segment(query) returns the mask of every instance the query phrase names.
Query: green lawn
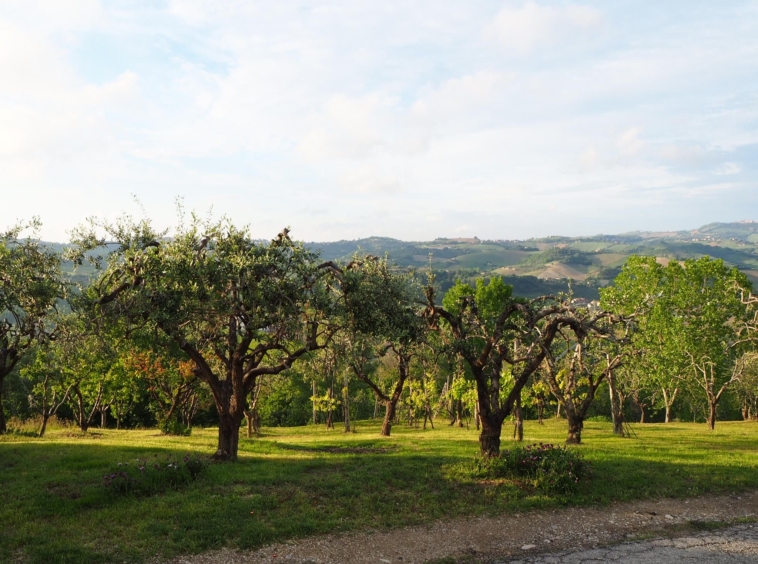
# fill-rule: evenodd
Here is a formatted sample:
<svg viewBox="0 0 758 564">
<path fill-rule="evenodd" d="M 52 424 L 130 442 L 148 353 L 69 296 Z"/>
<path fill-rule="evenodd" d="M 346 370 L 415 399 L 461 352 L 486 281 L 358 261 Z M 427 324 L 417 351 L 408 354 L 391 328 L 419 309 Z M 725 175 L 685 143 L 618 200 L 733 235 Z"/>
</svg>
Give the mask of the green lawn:
<svg viewBox="0 0 758 564">
<path fill-rule="evenodd" d="M 44 440 L 12 434 L 0 438 L 0 562 L 139 562 L 158 552 L 166 556 L 222 547 L 253 548 L 272 541 L 339 530 L 387 528 L 470 514 L 494 513 L 570 504 L 606 503 L 611 500 L 664 496 L 684 496 L 758 488 L 758 423 L 718 423 L 714 433 L 702 424 L 634 424 L 637 440 L 612 437 L 609 423 L 587 423 L 580 450 L 593 465 L 594 476 L 574 498 L 551 497 L 523 490 L 510 483 L 475 483 L 460 477 L 454 466 L 473 457 L 477 449 L 476 431 L 446 427 L 424 431 L 397 425 L 391 438 L 378 437 L 379 423 L 363 422 L 352 435 L 313 427 L 266 429 L 263 438 L 242 439 L 239 463 L 210 465 L 202 477 L 183 490 L 147 498 L 110 496 L 102 485 L 102 476 L 120 462 L 168 453 L 213 453 L 216 430 L 195 429 L 190 438 L 163 437 L 154 430 L 122 431 L 94 429 L 85 436 L 70 430 L 52 430 Z M 565 421 L 550 421 L 542 427 L 526 421 L 525 432 L 528 441 L 559 442 L 565 437 Z"/>
</svg>

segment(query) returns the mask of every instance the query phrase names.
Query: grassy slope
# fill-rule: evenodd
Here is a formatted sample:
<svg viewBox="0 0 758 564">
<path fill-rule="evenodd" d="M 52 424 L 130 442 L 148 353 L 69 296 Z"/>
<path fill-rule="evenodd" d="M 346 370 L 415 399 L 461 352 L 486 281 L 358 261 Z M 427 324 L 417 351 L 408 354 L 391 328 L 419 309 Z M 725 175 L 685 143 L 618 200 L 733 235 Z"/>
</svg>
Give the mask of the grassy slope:
<svg viewBox="0 0 758 564">
<path fill-rule="evenodd" d="M 166 556 L 227 546 L 249 549 L 271 541 L 337 530 L 393 527 L 468 514 L 493 513 L 574 503 L 583 504 L 655 496 L 685 496 L 758 487 L 757 459 L 758 427 L 755 423 L 719 423 L 714 433 L 701 424 L 634 425 L 639 439 L 621 439 L 611 436 L 609 424 L 588 422 L 581 450 L 593 464 L 595 476 L 574 499 L 545 496 L 523 491 L 512 484 L 474 484 L 456 474 L 455 464 L 471 458 L 477 450 L 476 431 L 446 427 L 425 431 L 396 426 L 390 439 L 378 438 L 378 424 L 362 422 L 357 433 L 348 435 L 319 428 L 267 429 L 263 438 L 242 440 L 239 463 L 211 465 L 205 476 L 183 491 L 142 499 L 110 497 L 100 485 L 102 476 L 118 462 L 169 452 L 211 452 L 215 441 L 214 430 L 196 430 L 190 438 L 166 438 L 153 431 L 92 431 L 85 438 L 75 433 L 57 430 L 44 440 L 15 436 L 0 437 L 0 561 L 74 562 L 140 561 L 156 553 Z M 565 421 L 550 421 L 542 428 L 534 422 L 526 422 L 527 440 L 559 442 L 565 435 Z"/>
</svg>

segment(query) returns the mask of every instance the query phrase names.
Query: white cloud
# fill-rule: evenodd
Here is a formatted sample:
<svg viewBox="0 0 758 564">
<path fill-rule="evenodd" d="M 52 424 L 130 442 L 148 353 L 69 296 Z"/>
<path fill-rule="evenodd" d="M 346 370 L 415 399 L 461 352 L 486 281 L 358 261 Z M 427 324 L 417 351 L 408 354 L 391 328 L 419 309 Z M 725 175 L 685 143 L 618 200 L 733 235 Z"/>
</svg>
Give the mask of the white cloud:
<svg viewBox="0 0 758 564">
<path fill-rule="evenodd" d="M 732 162 L 726 162 L 712 172 L 717 175 L 723 175 L 725 176 L 738 174 L 742 171 L 742 167 L 738 163 Z"/>
<path fill-rule="evenodd" d="M 593 145 L 589 145 L 583 152 L 579 158 L 582 169 L 586 170 L 590 170 L 594 169 L 599 166 L 600 162 L 600 157 L 597 151 Z"/>
<path fill-rule="evenodd" d="M 119 210 L 135 191 L 169 223 L 175 195 L 185 195 L 189 207 L 226 213 L 242 223 L 252 222 L 266 238 L 288 223 L 303 237 L 317 239 L 379 234 L 419 238 L 445 235 L 460 225 L 476 225 L 480 238 L 597 230 L 584 223 L 615 217 L 630 229 L 644 227 L 653 213 L 685 194 L 692 207 L 679 210 L 690 226 L 697 203 L 718 193 L 724 208 L 750 201 L 754 167 L 744 146 L 758 142 L 754 88 L 749 79 L 758 73 L 758 19 L 725 8 L 705 17 L 700 4 L 686 9 L 643 2 L 633 8 L 635 18 L 611 2 L 600 8 L 543 0 L 508 5 L 437 0 L 338 1 L 327 3 L 253 3 L 242 0 L 179 0 L 149 5 L 120 0 L 110 2 L 49 0 L 46 5 L 7 0 L 0 15 L 0 186 L 13 188 L 8 204 L 22 216 L 41 213 L 61 234 L 76 218 L 101 210 Z M 88 65 L 107 69 L 108 82 L 87 76 Z M 729 183 L 703 187 L 711 173 L 729 175 Z M 715 213 L 710 199 L 699 214 Z M 520 59 L 512 54 L 548 55 Z M 96 53 L 98 41 L 110 48 Z"/>
<path fill-rule="evenodd" d="M 89 29 L 103 22 L 104 14 L 99 0 L 3 0 L 2 6 L 4 16 L 22 24 L 26 27 L 33 28 L 38 31 L 78 31 Z"/>
<path fill-rule="evenodd" d="M 585 34 L 599 27 L 603 21 L 601 13 L 597 10 L 588 6 L 573 5 L 563 8 L 548 6 L 542 6 L 533 1 L 529 1 L 519 8 L 505 7 L 497 14 L 485 33 L 499 42 L 504 48 L 521 53 L 528 53 L 539 47 L 553 45 L 565 41 L 574 41 L 578 35 Z"/>
<path fill-rule="evenodd" d="M 694 144 L 687 144 L 678 143 L 674 144 L 666 144 L 660 148 L 659 153 L 664 160 L 687 165 L 697 165 L 708 159 L 707 151 L 702 146 Z"/>
<path fill-rule="evenodd" d="M 616 146 L 620 155 L 625 158 L 629 158 L 638 155 L 644 146 L 644 142 L 639 137 L 642 130 L 638 127 L 633 127 L 628 129 L 617 137 Z"/>
<path fill-rule="evenodd" d="M 355 168 L 344 174 L 339 179 L 339 183 L 344 193 L 363 194 L 371 194 L 386 195 L 399 194 L 406 191 L 399 180 L 388 175 L 374 166 L 364 165 Z"/>
<path fill-rule="evenodd" d="M 316 161 L 327 158 L 365 158 L 378 151 L 391 149 L 394 142 L 392 135 L 394 122 L 398 119 L 395 113 L 396 100 L 373 95 L 357 98 L 340 95 L 329 100 L 324 109 L 314 120 L 310 131 L 305 135 L 300 147 L 303 155 L 310 160 Z"/>
</svg>

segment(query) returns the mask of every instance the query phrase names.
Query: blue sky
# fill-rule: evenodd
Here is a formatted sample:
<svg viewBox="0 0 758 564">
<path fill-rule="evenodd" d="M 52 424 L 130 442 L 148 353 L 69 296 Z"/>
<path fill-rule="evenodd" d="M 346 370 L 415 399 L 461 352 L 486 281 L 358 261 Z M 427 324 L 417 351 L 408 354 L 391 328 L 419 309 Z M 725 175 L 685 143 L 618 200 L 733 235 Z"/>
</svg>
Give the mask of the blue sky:
<svg viewBox="0 0 758 564">
<path fill-rule="evenodd" d="M 288 224 L 297 238 L 308 240 L 354 239 L 375 234 L 419 241 L 447 235 L 510 238 L 692 228 L 708 222 L 758 219 L 758 1 L 591 2 L 406 0 L 309 2 L 230 0 L 102 1 L 94 0 L 3 0 L 0 4 L 0 181 L 6 225 L 35 214 L 43 219 L 45 239 L 66 240 L 66 231 L 89 215 L 112 218 L 123 212 L 140 213 L 133 196 L 161 227 L 174 222 L 177 196 L 189 209 L 229 216 L 238 224 L 248 224 L 254 236 L 268 239 Z"/>
</svg>

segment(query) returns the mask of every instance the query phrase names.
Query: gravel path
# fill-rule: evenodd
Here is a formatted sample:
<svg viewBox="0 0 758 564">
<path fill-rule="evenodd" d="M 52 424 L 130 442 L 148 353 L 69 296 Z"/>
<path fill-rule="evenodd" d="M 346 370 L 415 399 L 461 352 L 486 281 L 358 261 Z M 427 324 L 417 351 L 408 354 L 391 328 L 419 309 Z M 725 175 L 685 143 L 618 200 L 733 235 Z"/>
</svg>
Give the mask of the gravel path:
<svg viewBox="0 0 758 564">
<path fill-rule="evenodd" d="M 713 564 L 737 564 L 758 562 L 758 527 L 751 524 L 743 524 L 716 531 L 672 539 L 664 539 L 627 543 L 596 549 L 567 551 L 529 558 L 508 559 L 494 561 L 500 564 L 582 564 L 613 562 L 620 564 L 672 564 L 682 562 L 693 562 Z"/>
<path fill-rule="evenodd" d="M 556 562 L 560 563 L 601 562 L 594 554 L 615 555 L 614 549 L 593 550 L 640 537 L 683 536 L 697 543 L 688 548 L 677 547 L 673 542 L 691 542 L 685 540 L 622 544 L 619 558 L 638 550 L 637 560 L 617 560 L 623 562 L 659 562 L 658 556 L 647 549 L 648 543 L 664 554 L 717 556 L 716 549 L 723 549 L 730 562 L 742 562 L 741 557 L 758 561 L 755 540 L 755 529 L 747 525 L 734 528 L 738 537 L 720 537 L 721 533 L 693 534 L 698 524 L 711 522 L 732 523 L 741 519 L 751 520 L 758 517 L 758 491 L 730 496 L 708 496 L 686 499 L 666 499 L 620 503 L 604 507 L 558 509 L 490 517 L 463 518 L 396 530 L 326 535 L 290 541 L 247 552 L 226 549 L 172 560 L 171 564 L 256 564 L 272 562 L 299 564 L 421 564 L 436 559 L 454 557 L 465 562 Z M 738 552 L 736 548 L 749 546 L 753 552 Z M 700 559 L 704 562 L 721 562 L 721 560 Z M 718 538 L 724 541 L 706 541 Z"/>
</svg>

